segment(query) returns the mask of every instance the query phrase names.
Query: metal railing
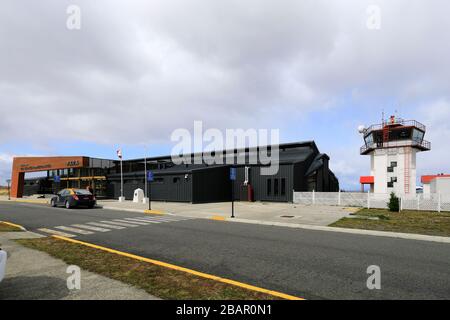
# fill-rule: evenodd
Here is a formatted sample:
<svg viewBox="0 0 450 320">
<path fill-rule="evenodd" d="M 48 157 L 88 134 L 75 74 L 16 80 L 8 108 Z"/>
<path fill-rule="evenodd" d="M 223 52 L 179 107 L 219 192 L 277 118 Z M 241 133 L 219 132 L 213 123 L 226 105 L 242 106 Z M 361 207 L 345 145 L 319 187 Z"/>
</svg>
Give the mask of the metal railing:
<svg viewBox="0 0 450 320">
<path fill-rule="evenodd" d="M 424 132 L 426 131 L 426 126 L 423 124 L 415 120 L 409 120 L 397 119 L 394 124 L 399 124 L 405 126 L 410 126 L 415 127 Z M 387 122 L 385 123 L 372 125 L 366 130 L 365 135 L 367 135 L 374 131 L 382 130 L 383 129 L 385 125 L 389 125 L 392 123 Z"/>
<path fill-rule="evenodd" d="M 387 209 L 390 196 L 390 194 L 362 193 L 357 192 L 294 192 L 293 197 L 294 204 L 309 205 L 337 206 L 350 207 Z M 400 200 L 400 210 L 430 211 L 439 212 L 445 211 L 446 212 L 450 211 L 450 194 L 412 194 L 408 195 L 399 196 Z"/>
<path fill-rule="evenodd" d="M 364 154 L 371 150 L 379 148 L 379 149 L 384 148 L 410 147 L 414 147 L 419 148 L 425 150 L 431 150 L 431 142 L 424 140 L 406 140 L 402 141 L 393 141 L 381 143 L 372 143 L 368 145 L 365 145 L 360 148 L 360 154 Z"/>
</svg>

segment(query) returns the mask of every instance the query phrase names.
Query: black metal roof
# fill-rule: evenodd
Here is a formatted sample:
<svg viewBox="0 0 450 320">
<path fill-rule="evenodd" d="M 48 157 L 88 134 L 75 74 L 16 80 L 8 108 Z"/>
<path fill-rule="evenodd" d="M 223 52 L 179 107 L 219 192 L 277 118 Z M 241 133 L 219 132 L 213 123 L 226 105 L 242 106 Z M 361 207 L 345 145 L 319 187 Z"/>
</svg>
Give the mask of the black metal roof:
<svg viewBox="0 0 450 320">
<path fill-rule="evenodd" d="M 312 153 L 320 153 L 314 141 L 306 141 L 304 142 L 287 143 L 278 145 L 279 151 L 279 163 L 293 163 L 306 160 Z M 224 157 L 224 164 L 226 164 L 226 155 L 233 155 L 236 159 L 240 153 L 245 153 L 247 157 L 255 152 L 259 153 L 259 150 L 264 148 L 270 151 L 274 147 L 269 145 L 270 146 L 259 147 L 232 149 L 214 152 L 216 155 L 221 153 Z M 172 162 L 172 158 L 171 154 L 166 156 L 152 157 L 147 158 L 147 163 L 152 162 Z M 201 153 L 194 153 L 183 155 L 184 159 L 190 157 L 193 161 L 196 158 L 203 158 L 206 152 Z M 146 158 L 139 158 L 137 159 L 124 160 L 124 162 L 144 162 Z"/>
<path fill-rule="evenodd" d="M 250 162 L 250 157 L 254 152 L 258 153 L 261 147 L 254 148 L 245 148 L 230 150 L 218 151 L 224 156 L 223 163 L 214 164 L 198 163 L 203 159 L 204 153 L 195 153 L 183 156 L 188 159 L 192 158 L 192 164 L 188 164 L 172 165 L 172 157 L 170 156 L 152 157 L 146 158 L 147 162 L 166 163 L 171 165 L 169 168 L 152 169 L 155 175 L 188 174 L 194 171 L 211 169 L 211 168 L 227 166 L 262 165 L 258 156 L 257 163 Z M 272 164 L 276 163 L 281 164 L 292 164 L 306 161 L 310 157 L 314 156 L 317 158 L 313 162 L 315 169 L 323 165 L 322 157 L 329 157 L 324 154 L 320 154 L 318 149 L 314 141 L 301 142 L 282 144 L 279 145 L 279 159 L 272 162 Z M 141 176 L 144 172 L 137 172 L 132 172 L 124 173 L 124 176 L 130 177 L 135 176 Z M 245 163 L 239 163 L 236 158 L 244 152 L 245 157 Z M 123 162 L 145 162 L 144 158 L 139 159 L 125 160 Z M 227 162 L 226 154 L 232 154 L 233 160 Z M 110 179 L 121 175 L 116 173 L 108 175 Z M 193 162 L 196 158 L 197 163 Z M 271 146 L 265 146 L 270 149 Z"/>
</svg>

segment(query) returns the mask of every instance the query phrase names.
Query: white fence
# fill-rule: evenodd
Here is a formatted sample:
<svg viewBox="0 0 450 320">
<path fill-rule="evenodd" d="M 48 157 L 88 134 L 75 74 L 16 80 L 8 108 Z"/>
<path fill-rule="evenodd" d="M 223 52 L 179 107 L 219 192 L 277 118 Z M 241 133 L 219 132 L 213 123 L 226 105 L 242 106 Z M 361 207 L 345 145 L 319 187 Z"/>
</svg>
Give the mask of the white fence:
<svg viewBox="0 0 450 320">
<path fill-rule="evenodd" d="M 312 205 L 323 205 L 340 206 L 353 207 L 374 208 L 385 209 L 391 195 L 387 194 L 361 193 L 345 192 L 294 192 L 293 198 L 293 202 L 297 204 Z M 418 194 L 400 198 L 400 204 L 401 210 L 438 211 L 436 212 L 446 211 L 450 211 L 450 194 L 427 194 Z"/>
</svg>

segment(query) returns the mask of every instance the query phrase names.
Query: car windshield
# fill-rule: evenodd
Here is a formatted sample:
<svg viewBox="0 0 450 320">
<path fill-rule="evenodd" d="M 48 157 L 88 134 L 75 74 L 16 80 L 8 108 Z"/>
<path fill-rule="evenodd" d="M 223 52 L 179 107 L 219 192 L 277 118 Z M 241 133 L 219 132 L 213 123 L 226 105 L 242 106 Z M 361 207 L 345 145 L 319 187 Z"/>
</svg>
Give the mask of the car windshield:
<svg viewBox="0 0 450 320">
<path fill-rule="evenodd" d="M 87 191 L 89 190 L 78 189 L 73 191 L 77 194 L 75 195 L 92 195 L 91 192 Z"/>
</svg>

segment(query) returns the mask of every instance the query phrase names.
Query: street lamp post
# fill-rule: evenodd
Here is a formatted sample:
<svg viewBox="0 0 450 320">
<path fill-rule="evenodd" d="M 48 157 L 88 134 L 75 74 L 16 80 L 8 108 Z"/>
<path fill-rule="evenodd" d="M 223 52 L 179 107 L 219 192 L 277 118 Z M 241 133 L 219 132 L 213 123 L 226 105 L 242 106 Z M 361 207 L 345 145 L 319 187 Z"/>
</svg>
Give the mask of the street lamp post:
<svg viewBox="0 0 450 320">
<path fill-rule="evenodd" d="M 9 179 L 5 180 L 7 181 L 8 187 L 8 200 L 10 200 L 10 186 L 11 180 Z"/>
<path fill-rule="evenodd" d="M 149 197 L 149 207 L 148 208 L 150 209 L 147 209 L 151 211 L 152 210 L 151 207 L 151 192 L 148 197 Z"/>
<path fill-rule="evenodd" d="M 237 170 L 235 167 L 231 167 L 230 170 L 230 177 L 229 177 L 231 184 L 231 195 L 232 209 L 232 213 L 231 218 L 235 218 L 234 209 L 234 182 L 236 181 L 237 177 Z"/>
<path fill-rule="evenodd" d="M 121 176 L 121 197 L 120 201 L 122 202 L 124 199 L 124 189 L 123 191 L 124 187 L 123 174 L 123 161 L 121 156 L 120 160 Z"/>
<path fill-rule="evenodd" d="M 144 203 L 146 203 L 146 201 L 149 201 L 148 186 L 148 179 L 147 174 L 148 176 L 147 165 L 147 148 L 145 148 L 145 155 L 144 159 L 145 163 L 144 162 L 145 178 L 145 196 Z"/>
<path fill-rule="evenodd" d="M 152 171 L 148 171 L 146 177 L 146 181 L 149 182 L 150 182 L 148 186 L 148 192 L 149 190 L 148 199 L 148 210 L 151 210 L 151 183 L 154 179 L 154 175 Z"/>
</svg>

